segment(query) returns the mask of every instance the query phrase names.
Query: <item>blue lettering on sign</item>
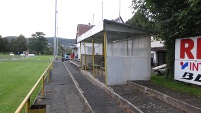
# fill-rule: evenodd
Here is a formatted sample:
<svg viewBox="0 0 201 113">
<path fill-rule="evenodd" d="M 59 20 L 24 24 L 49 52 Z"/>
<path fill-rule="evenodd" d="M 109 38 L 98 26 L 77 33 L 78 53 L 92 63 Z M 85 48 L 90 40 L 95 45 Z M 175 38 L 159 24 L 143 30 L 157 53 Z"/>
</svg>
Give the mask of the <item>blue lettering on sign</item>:
<svg viewBox="0 0 201 113">
<path fill-rule="evenodd" d="M 183 62 L 181 62 L 181 69 L 186 69 L 184 68 L 188 67 L 188 62 L 187 62 L 183 64 Z"/>
</svg>

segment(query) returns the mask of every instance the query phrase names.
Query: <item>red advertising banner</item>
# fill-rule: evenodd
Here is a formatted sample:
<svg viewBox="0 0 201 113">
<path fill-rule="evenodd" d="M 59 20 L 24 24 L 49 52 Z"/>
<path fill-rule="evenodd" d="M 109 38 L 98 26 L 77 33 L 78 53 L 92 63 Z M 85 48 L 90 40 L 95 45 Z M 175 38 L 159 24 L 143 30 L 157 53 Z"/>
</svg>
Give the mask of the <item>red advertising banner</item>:
<svg viewBox="0 0 201 113">
<path fill-rule="evenodd" d="M 193 37 L 182 39 L 176 39 L 175 46 L 175 70 L 174 79 L 177 80 L 194 84 L 201 85 L 201 36 L 197 36 L 199 37 Z"/>
</svg>

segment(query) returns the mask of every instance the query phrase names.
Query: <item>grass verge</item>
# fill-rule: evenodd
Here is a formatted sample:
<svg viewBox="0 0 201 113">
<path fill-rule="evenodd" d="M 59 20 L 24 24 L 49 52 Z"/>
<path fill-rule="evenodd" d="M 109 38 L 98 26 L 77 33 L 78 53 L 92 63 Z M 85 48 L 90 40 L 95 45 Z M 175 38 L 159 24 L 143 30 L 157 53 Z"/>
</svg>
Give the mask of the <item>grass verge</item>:
<svg viewBox="0 0 201 113">
<path fill-rule="evenodd" d="M 162 86 L 175 90 L 185 93 L 187 93 L 191 95 L 195 96 L 199 98 L 201 98 L 201 87 L 197 85 L 189 84 L 186 83 L 173 80 L 171 80 L 165 79 L 165 76 L 152 76 L 151 79 L 152 82 L 158 85 Z"/>
</svg>

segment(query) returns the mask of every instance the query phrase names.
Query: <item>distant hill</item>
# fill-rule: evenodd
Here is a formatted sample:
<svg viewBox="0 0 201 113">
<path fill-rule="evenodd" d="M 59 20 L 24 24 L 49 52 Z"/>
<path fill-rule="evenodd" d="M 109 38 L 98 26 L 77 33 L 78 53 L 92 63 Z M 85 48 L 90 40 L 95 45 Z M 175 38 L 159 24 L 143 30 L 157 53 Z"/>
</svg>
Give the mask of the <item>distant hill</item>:
<svg viewBox="0 0 201 113">
<path fill-rule="evenodd" d="M 58 42 L 59 40 L 60 45 L 69 46 L 74 46 L 76 39 L 72 39 L 62 38 L 58 38 Z M 45 37 L 48 41 L 49 44 L 50 42 L 53 46 L 54 42 L 54 37 Z M 16 39 L 18 37 L 16 36 L 8 36 L 6 37 L 8 40 L 9 43 L 12 39 Z M 25 38 L 27 39 L 27 43 L 29 38 Z"/>
<path fill-rule="evenodd" d="M 18 37 L 16 36 L 8 36 L 4 38 L 8 38 L 7 39 L 9 43 L 12 39 L 16 39 Z"/>
<path fill-rule="evenodd" d="M 62 38 L 58 38 L 58 43 L 59 41 L 60 45 L 70 46 L 74 46 L 76 39 L 70 39 Z M 54 44 L 54 37 L 46 37 L 48 41 L 48 43 Z"/>
</svg>

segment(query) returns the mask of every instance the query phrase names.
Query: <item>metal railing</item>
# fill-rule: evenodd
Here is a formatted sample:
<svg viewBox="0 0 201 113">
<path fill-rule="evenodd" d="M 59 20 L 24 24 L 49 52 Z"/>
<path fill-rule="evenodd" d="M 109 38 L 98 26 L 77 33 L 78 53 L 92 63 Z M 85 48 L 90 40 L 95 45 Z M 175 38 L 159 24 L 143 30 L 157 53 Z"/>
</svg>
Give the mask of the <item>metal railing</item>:
<svg viewBox="0 0 201 113">
<path fill-rule="evenodd" d="M 41 98 L 44 98 L 44 85 L 45 79 L 47 76 L 47 80 L 49 83 L 50 77 L 50 71 L 53 67 L 53 62 L 51 62 L 49 66 L 48 66 L 44 72 L 35 84 L 27 95 L 22 102 L 15 112 L 16 113 L 20 113 L 23 109 L 25 105 L 25 113 L 28 113 L 30 108 L 30 99 L 34 91 L 39 84 L 41 80 L 42 83 L 41 88 Z"/>
</svg>

